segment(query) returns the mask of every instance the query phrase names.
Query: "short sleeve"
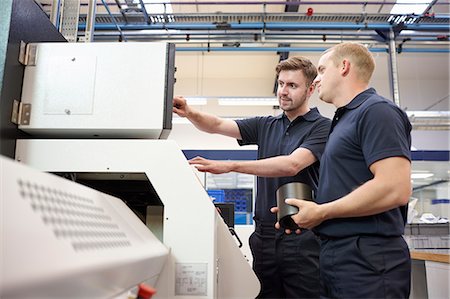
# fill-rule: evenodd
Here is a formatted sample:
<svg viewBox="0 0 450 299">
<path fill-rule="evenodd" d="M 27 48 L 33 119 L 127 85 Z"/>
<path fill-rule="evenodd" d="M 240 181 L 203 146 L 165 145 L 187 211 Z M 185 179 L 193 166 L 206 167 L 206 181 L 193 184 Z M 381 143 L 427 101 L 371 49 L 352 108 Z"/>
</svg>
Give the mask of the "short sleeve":
<svg viewBox="0 0 450 299">
<path fill-rule="evenodd" d="M 262 118 L 260 117 L 256 117 L 252 118 L 235 120 L 239 128 L 242 139 L 238 141 L 239 145 L 245 145 L 258 144 L 259 138 L 259 130 L 260 126 L 259 125 Z"/>
<path fill-rule="evenodd" d="M 299 146 L 304 148 L 309 149 L 317 159 L 320 160 L 325 148 L 326 142 L 328 138 L 329 133 L 331 124 L 330 120 L 326 118 L 322 118 L 318 120 L 311 130 L 304 142 Z"/>
<path fill-rule="evenodd" d="M 361 148 L 366 162 L 368 166 L 379 160 L 391 157 L 402 156 L 411 160 L 411 134 L 411 125 L 405 113 L 399 108 L 385 102 L 379 102 L 368 107 L 358 123 L 358 137 L 360 140 Z"/>
</svg>

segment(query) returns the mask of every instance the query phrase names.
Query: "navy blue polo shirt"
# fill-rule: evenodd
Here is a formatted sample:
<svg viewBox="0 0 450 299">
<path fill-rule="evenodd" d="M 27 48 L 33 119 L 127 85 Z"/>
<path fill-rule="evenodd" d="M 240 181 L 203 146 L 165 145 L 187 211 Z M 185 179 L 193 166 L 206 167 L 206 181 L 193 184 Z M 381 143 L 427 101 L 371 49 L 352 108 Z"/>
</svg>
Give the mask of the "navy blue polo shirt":
<svg viewBox="0 0 450 299">
<path fill-rule="evenodd" d="M 316 108 L 312 108 L 309 112 L 301 116 L 290 122 L 284 113 L 277 116 L 271 116 L 257 117 L 246 119 L 236 121 L 241 133 L 242 140 L 238 140 L 239 145 L 245 145 L 254 144 L 258 145 L 258 159 L 262 159 L 282 155 L 288 155 L 298 148 L 301 147 L 309 149 L 319 161 L 323 152 L 331 123 L 328 118 L 323 117 Z M 255 206 L 255 221 L 260 223 L 273 225 L 276 221 L 276 215 L 270 212 L 270 208 L 276 206 L 276 191 L 281 185 L 292 182 L 301 182 L 310 185 L 313 190 L 317 190 L 319 169 L 319 163 L 318 161 L 306 168 L 293 177 L 281 177 L 277 178 L 257 177 L 257 190 Z"/>
<path fill-rule="evenodd" d="M 321 162 L 319 189 L 316 198 L 317 203 L 327 203 L 343 197 L 374 177 L 369 170 L 369 166 L 376 161 L 391 157 L 404 157 L 411 160 L 410 148 L 411 144 L 411 125 L 405 112 L 392 102 L 378 95 L 374 89 L 370 88 L 356 96 L 350 103 L 343 107 L 338 108 L 333 119 L 329 137 Z M 406 217 L 407 207 L 405 206 L 371 216 L 347 218 L 339 218 L 327 220 L 313 230 L 320 234 L 329 237 L 343 237 L 362 234 L 388 236 L 399 236 L 403 234 Z"/>
</svg>

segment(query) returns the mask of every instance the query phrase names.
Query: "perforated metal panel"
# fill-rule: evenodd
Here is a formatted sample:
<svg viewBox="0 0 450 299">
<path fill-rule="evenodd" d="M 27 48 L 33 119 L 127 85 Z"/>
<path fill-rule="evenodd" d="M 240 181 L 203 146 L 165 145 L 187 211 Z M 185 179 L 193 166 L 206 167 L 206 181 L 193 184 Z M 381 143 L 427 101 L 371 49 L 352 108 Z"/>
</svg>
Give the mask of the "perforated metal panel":
<svg viewBox="0 0 450 299">
<path fill-rule="evenodd" d="M 58 239 L 64 242 L 69 242 L 75 251 L 97 250 L 132 246 L 127 236 L 105 211 L 102 207 L 97 204 L 96 200 L 84 197 L 59 189 L 54 186 L 45 186 L 41 184 L 25 180 L 18 179 L 17 183 L 19 187 L 21 197 L 28 202 L 35 213 L 39 214 L 42 220 L 53 232 Z"/>
<path fill-rule="evenodd" d="M 77 40 L 78 25 L 80 5 L 80 0 L 63 0 L 60 21 L 60 31 L 63 36 L 70 42 L 76 42 Z"/>
<path fill-rule="evenodd" d="M 145 280 L 151 280 L 154 286 L 162 269 L 169 251 L 151 232 L 145 225 L 120 199 L 51 174 L 41 172 L 9 159 L 0 156 L 0 241 L 1 263 L 0 298 L 112 298 Z"/>
</svg>

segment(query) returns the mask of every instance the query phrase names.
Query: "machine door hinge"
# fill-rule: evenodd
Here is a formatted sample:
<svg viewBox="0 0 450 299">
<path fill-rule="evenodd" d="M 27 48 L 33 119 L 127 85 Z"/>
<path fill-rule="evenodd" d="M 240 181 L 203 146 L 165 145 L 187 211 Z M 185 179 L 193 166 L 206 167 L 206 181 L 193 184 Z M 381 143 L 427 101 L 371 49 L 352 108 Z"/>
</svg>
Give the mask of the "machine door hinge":
<svg viewBox="0 0 450 299">
<path fill-rule="evenodd" d="M 14 124 L 21 125 L 29 125 L 30 123 L 31 109 L 31 104 L 26 104 L 21 102 L 17 100 L 14 100 L 13 105 L 11 120 Z"/>
<path fill-rule="evenodd" d="M 26 44 L 25 42 L 21 41 L 20 45 L 19 60 L 20 63 L 26 66 L 35 66 L 36 64 L 36 60 L 37 44 Z"/>
</svg>

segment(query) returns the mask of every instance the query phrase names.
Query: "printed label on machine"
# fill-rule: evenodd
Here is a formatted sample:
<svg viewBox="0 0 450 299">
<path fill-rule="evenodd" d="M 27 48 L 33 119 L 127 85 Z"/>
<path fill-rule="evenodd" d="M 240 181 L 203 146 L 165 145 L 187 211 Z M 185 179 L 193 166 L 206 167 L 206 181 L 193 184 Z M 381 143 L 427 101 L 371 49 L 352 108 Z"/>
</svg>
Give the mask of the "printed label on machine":
<svg viewBox="0 0 450 299">
<path fill-rule="evenodd" d="M 176 283 L 175 291 L 175 295 L 200 295 L 207 296 L 207 263 L 176 263 L 176 275 L 175 279 Z"/>
</svg>

